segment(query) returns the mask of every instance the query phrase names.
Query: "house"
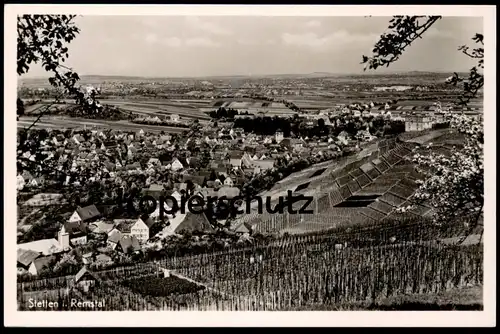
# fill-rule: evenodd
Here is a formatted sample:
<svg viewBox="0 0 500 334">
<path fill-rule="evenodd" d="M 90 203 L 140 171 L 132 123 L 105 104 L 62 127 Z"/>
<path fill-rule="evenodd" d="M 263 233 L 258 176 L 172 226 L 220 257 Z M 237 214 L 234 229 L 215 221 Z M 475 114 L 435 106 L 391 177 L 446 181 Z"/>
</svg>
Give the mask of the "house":
<svg viewBox="0 0 500 334">
<path fill-rule="evenodd" d="M 101 131 L 98 133 L 98 137 L 100 137 L 105 140 L 106 139 L 107 139 L 106 135 Z"/>
<path fill-rule="evenodd" d="M 147 166 L 150 167 L 156 167 L 161 165 L 161 163 L 159 159 L 157 158 L 150 158 L 147 163 Z"/>
<path fill-rule="evenodd" d="M 252 229 L 251 225 L 245 222 L 235 228 L 234 232 L 238 234 L 239 235 L 245 235 L 247 236 L 251 234 L 252 233 Z"/>
<path fill-rule="evenodd" d="M 115 248 L 116 251 L 118 251 L 122 252 L 126 254 L 131 252 L 135 252 L 140 251 L 141 248 L 139 240 L 134 236 L 128 235 L 122 235 L 118 243 Z"/>
<path fill-rule="evenodd" d="M 172 138 L 172 136 L 168 134 L 164 135 L 161 135 L 159 139 L 159 141 L 164 143 L 170 141 Z"/>
<path fill-rule="evenodd" d="M 125 167 L 126 170 L 130 172 L 131 171 L 135 171 L 135 170 L 139 171 L 141 170 L 141 166 L 139 162 L 134 162 L 136 163 L 129 164 L 128 163 Z"/>
<path fill-rule="evenodd" d="M 38 187 L 42 186 L 44 181 L 43 178 L 34 178 L 29 182 L 29 186 L 32 187 Z"/>
<path fill-rule="evenodd" d="M 246 151 L 243 155 L 241 162 L 241 164 L 243 168 L 251 166 L 252 160 L 253 160 L 251 155 L 247 152 Z"/>
<path fill-rule="evenodd" d="M 108 233 L 107 243 L 107 247 L 115 251 L 116 247 L 120 241 L 122 236 L 122 232 L 119 230 L 115 228 Z"/>
<path fill-rule="evenodd" d="M 98 221 L 100 222 L 96 222 L 89 224 L 89 229 L 92 233 L 97 234 L 106 234 L 106 235 L 114 228 L 114 224 L 110 223 L 102 222 L 104 221 Z"/>
<path fill-rule="evenodd" d="M 170 116 L 170 120 L 174 122 L 179 122 L 180 118 L 178 114 L 171 114 Z"/>
<path fill-rule="evenodd" d="M 246 183 L 246 178 L 244 177 L 236 177 L 236 179 L 234 181 L 234 186 L 241 187 Z"/>
<path fill-rule="evenodd" d="M 195 185 L 203 186 L 205 183 L 206 177 L 201 175 L 194 175 L 184 174 L 182 177 L 182 181 L 185 183 L 189 181 L 190 181 Z"/>
<path fill-rule="evenodd" d="M 27 243 L 18 244 L 17 249 L 31 250 L 31 251 L 39 253 L 46 256 L 62 252 L 63 250 L 58 240 L 52 238 L 50 239 L 43 239 L 34 241 Z"/>
<path fill-rule="evenodd" d="M 131 236 L 135 236 L 140 243 L 144 243 L 148 241 L 152 237 L 161 230 L 161 227 L 156 223 L 147 215 L 142 215 L 131 227 L 130 231 Z"/>
<path fill-rule="evenodd" d="M 210 187 L 208 187 L 200 189 L 197 195 L 201 196 L 204 198 L 212 197 L 213 198 L 218 197 L 218 193 L 214 188 Z"/>
<path fill-rule="evenodd" d="M 108 161 L 104 161 L 103 164 L 105 166 L 104 168 L 108 171 L 106 172 L 111 172 L 115 170 L 116 167 L 115 164 L 112 163 Z"/>
<path fill-rule="evenodd" d="M 75 144 L 78 145 L 79 145 L 85 141 L 85 140 L 82 135 L 77 134 L 75 135 L 74 135 L 72 139 Z"/>
<path fill-rule="evenodd" d="M 60 230 L 58 234 L 59 243 L 64 250 L 69 249 L 70 245 L 74 246 L 78 245 L 82 245 L 87 243 L 87 236 L 89 232 L 88 223 L 80 221 L 74 222 L 68 222 L 64 223 Z"/>
<path fill-rule="evenodd" d="M 113 263 L 113 261 L 111 257 L 105 254 L 100 254 L 96 256 L 94 263 L 99 266 L 105 266 Z"/>
<path fill-rule="evenodd" d="M 38 258 L 43 256 L 40 252 L 36 252 L 31 250 L 21 249 L 17 249 L 17 267 L 26 271 L 28 271 L 30 267 L 34 260 Z"/>
<path fill-rule="evenodd" d="M 178 158 L 175 158 L 170 165 L 170 169 L 175 172 L 176 171 L 178 171 L 184 168 L 183 164 L 180 162 Z"/>
<path fill-rule="evenodd" d="M 30 266 L 29 267 L 28 271 L 30 274 L 35 276 L 39 274 L 45 269 L 46 269 L 50 268 L 52 264 L 56 261 L 56 257 L 54 255 L 50 255 L 48 256 L 39 257 L 35 259 L 34 259 Z"/>
<path fill-rule="evenodd" d="M 176 190 L 174 191 L 169 195 L 171 196 L 178 202 L 176 203 L 181 203 L 182 196 L 180 192 Z"/>
<path fill-rule="evenodd" d="M 229 162 L 232 168 L 241 168 L 242 166 L 242 164 L 243 152 L 239 151 L 232 151 L 229 155 Z"/>
<path fill-rule="evenodd" d="M 254 171 L 255 173 L 255 168 L 258 168 L 259 172 L 257 173 L 259 173 L 264 170 L 269 170 L 273 168 L 274 166 L 274 160 L 267 159 L 263 160 L 265 159 L 261 160 L 256 160 L 252 162 L 252 167 L 254 167 Z"/>
<path fill-rule="evenodd" d="M 280 146 L 288 149 L 292 147 L 292 142 L 290 138 L 284 138 L 282 141 L 281 139 Z"/>
<path fill-rule="evenodd" d="M 145 196 L 150 196 L 157 200 L 163 195 L 164 195 L 165 190 L 162 184 L 152 184 L 148 187 L 150 188 L 145 188 L 142 190 L 142 194 Z"/>
<path fill-rule="evenodd" d="M 91 221 L 100 217 L 101 215 L 95 205 L 91 205 L 82 208 L 78 207 L 69 219 L 69 222 L 90 221 Z"/>
<path fill-rule="evenodd" d="M 200 159 L 196 157 L 191 157 L 187 159 L 187 161 L 189 165 L 190 166 L 194 168 L 196 168 L 201 163 L 201 159 Z"/>
<path fill-rule="evenodd" d="M 378 138 L 370 134 L 369 130 L 368 129 L 366 130 L 359 130 L 356 135 L 356 138 L 365 141 L 370 141 L 375 139 Z"/>
<path fill-rule="evenodd" d="M 240 195 L 240 189 L 236 187 L 224 186 L 225 187 L 221 187 L 217 192 L 218 199 L 219 198 L 223 198 L 231 199 Z"/>
<path fill-rule="evenodd" d="M 420 131 L 428 129 L 431 129 L 433 124 L 432 117 L 425 115 L 419 116 L 421 115 L 418 116 L 407 116 L 405 119 L 405 130 L 406 132 L 413 131 Z"/>
<path fill-rule="evenodd" d="M 183 182 L 181 183 L 175 183 L 174 185 L 174 189 L 179 193 L 182 195 L 186 193 L 188 189 L 187 188 L 187 184 Z"/>
<path fill-rule="evenodd" d="M 22 175 L 18 175 L 16 179 L 16 186 L 17 190 L 22 190 L 24 187 L 26 183 Z"/>
<path fill-rule="evenodd" d="M 346 131 L 342 131 L 337 137 L 337 140 L 343 145 L 348 145 L 349 141 L 348 142 L 349 135 Z"/>
<path fill-rule="evenodd" d="M 94 257 L 94 254 L 91 252 L 87 253 L 86 253 L 82 255 L 82 261 L 84 264 L 88 264 L 91 263 Z"/>
<path fill-rule="evenodd" d="M 283 132 L 279 129 L 275 132 L 275 139 L 276 143 L 280 143 L 284 138 L 284 136 Z"/>
<path fill-rule="evenodd" d="M 232 177 L 227 176 L 229 177 L 226 177 L 223 184 L 226 186 L 232 187 L 234 185 L 234 181 L 230 178 Z"/>
<path fill-rule="evenodd" d="M 180 234 L 187 232 L 191 233 L 196 231 L 199 232 L 214 232 L 214 230 L 205 214 L 206 213 L 194 213 L 187 211 L 183 221 L 178 225 L 174 232 Z"/>
<path fill-rule="evenodd" d="M 215 186 L 215 181 L 207 181 L 205 185 L 206 188 L 214 188 Z M 220 180 L 219 181 L 220 183 Z"/>
<path fill-rule="evenodd" d="M 34 178 L 30 172 L 26 170 L 21 174 L 21 175 L 25 181 L 27 183 L 28 183 Z"/>
<path fill-rule="evenodd" d="M 80 288 L 85 292 L 87 292 L 98 283 L 98 280 L 95 275 L 84 266 L 75 276 L 75 285 L 79 288 Z"/>
</svg>

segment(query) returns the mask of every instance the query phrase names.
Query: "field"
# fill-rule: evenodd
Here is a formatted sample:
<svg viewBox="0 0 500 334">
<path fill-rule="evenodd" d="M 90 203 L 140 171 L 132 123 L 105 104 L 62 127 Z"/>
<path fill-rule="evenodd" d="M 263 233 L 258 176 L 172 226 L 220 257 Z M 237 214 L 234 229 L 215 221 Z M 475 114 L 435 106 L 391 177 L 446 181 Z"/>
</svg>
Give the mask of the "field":
<svg viewBox="0 0 500 334">
<path fill-rule="evenodd" d="M 112 129 L 126 131 L 138 131 L 142 129 L 145 131 L 156 133 L 164 132 L 175 133 L 182 133 L 186 128 L 137 124 L 126 121 L 117 121 L 95 120 L 82 119 L 58 116 L 43 116 L 36 124 L 33 128 L 57 129 L 80 128 L 86 126 L 89 128 L 95 127 L 99 129 Z M 28 128 L 37 118 L 24 116 L 17 122 L 17 128 Z"/>
<path fill-rule="evenodd" d="M 194 103 L 190 100 L 183 101 L 183 100 L 176 101 L 161 99 L 144 101 L 132 99 L 128 100 L 116 99 L 100 99 L 101 103 L 115 106 L 125 113 L 131 112 L 138 115 L 163 117 L 172 114 L 178 114 L 181 119 L 190 120 L 197 119 L 202 122 L 210 120 L 209 116 L 199 109 L 205 107 L 210 100 Z M 95 120 L 81 119 L 64 116 L 54 116 L 46 115 L 37 123 L 36 128 L 42 128 L 53 129 L 62 127 L 67 128 L 81 127 L 84 125 L 90 126 L 95 126 L 99 128 L 107 128 L 129 130 L 127 129 L 138 130 L 142 128 L 146 131 L 157 132 L 163 131 L 173 133 L 179 133 L 183 130 L 173 127 L 141 125 L 131 123 L 124 120 L 120 121 L 104 120 Z M 53 101 L 49 100 L 43 100 L 38 103 L 25 108 L 25 115 L 18 122 L 18 128 L 30 126 L 34 119 L 40 112 L 45 110 L 45 106 L 49 105 Z M 73 105 L 74 101 L 70 100 L 62 100 L 67 104 L 56 104 L 50 107 L 50 110 L 63 109 Z"/>
<path fill-rule="evenodd" d="M 168 100 L 146 101 L 137 101 L 129 100 L 131 101 L 121 100 L 102 100 L 102 103 L 105 103 L 117 106 L 124 111 L 154 116 L 155 115 L 161 115 L 178 114 L 181 118 L 185 118 L 205 120 L 209 120 L 211 117 L 200 111 L 198 107 L 195 107 L 187 103 L 172 102 Z"/>
</svg>

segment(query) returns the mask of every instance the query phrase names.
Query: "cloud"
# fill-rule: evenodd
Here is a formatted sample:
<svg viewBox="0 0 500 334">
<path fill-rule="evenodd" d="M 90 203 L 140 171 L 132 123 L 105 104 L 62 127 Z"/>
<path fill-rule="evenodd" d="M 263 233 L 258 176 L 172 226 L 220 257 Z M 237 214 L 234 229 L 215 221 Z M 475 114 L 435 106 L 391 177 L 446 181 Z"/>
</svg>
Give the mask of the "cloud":
<svg viewBox="0 0 500 334">
<path fill-rule="evenodd" d="M 241 45 L 251 46 L 255 46 L 260 44 L 262 43 L 258 41 L 253 39 L 249 39 L 245 38 L 246 39 L 239 39 L 238 38 L 237 43 Z"/>
<path fill-rule="evenodd" d="M 179 47 L 182 45 L 182 41 L 180 38 L 176 37 L 167 37 L 162 40 L 162 43 L 168 46 L 173 47 Z"/>
<path fill-rule="evenodd" d="M 232 32 L 226 29 L 215 23 L 200 19 L 199 17 L 193 16 L 187 16 L 186 18 L 186 22 L 190 27 L 216 35 L 232 35 Z"/>
<path fill-rule="evenodd" d="M 156 18 L 152 17 L 146 17 L 144 18 L 140 18 L 139 21 L 142 24 L 147 27 L 152 28 L 158 28 L 159 24 L 159 22 Z"/>
<path fill-rule="evenodd" d="M 327 49 L 334 46 L 336 47 L 359 43 L 360 44 L 373 43 L 379 36 L 375 34 L 351 34 L 344 30 L 340 30 L 340 31 L 321 37 L 316 34 L 311 32 L 307 33 L 297 34 L 284 33 L 281 37 L 281 40 L 284 45 L 311 48 L 317 50 Z"/>
<path fill-rule="evenodd" d="M 321 22 L 317 20 L 310 20 L 312 21 L 308 21 L 305 25 L 307 27 L 312 28 L 321 26 Z"/>
<path fill-rule="evenodd" d="M 149 44 L 157 45 L 162 44 L 171 47 L 179 47 L 183 44 L 181 39 L 177 37 L 160 37 L 157 35 L 153 33 L 149 33 L 144 37 L 144 41 Z M 135 36 L 136 39 L 140 37 L 136 36 Z"/>
<path fill-rule="evenodd" d="M 150 44 L 153 44 L 157 42 L 158 41 L 158 37 L 157 35 L 153 33 L 150 33 L 145 36 L 145 41 Z"/>
<path fill-rule="evenodd" d="M 220 44 L 215 42 L 212 40 L 208 38 L 190 38 L 185 41 L 185 44 L 188 46 L 192 46 L 199 47 L 197 46 L 206 47 L 216 47 L 220 46 Z"/>
<path fill-rule="evenodd" d="M 131 35 L 133 39 L 146 42 L 147 44 L 156 45 L 165 45 L 169 47 L 218 47 L 222 45 L 208 38 L 198 37 L 191 38 L 187 39 L 183 39 L 174 36 L 170 37 L 162 37 L 157 35 L 153 33 L 149 33 L 145 35 L 135 33 Z"/>
<path fill-rule="evenodd" d="M 268 45 L 276 45 L 277 43 L 277 41 L 273 39 L 261 40 L 254 39 L 250 39 L 246 38 L 247 39 L 238 39 L 237 42 L 238 44 L 248 46 Z"/>
</svg>

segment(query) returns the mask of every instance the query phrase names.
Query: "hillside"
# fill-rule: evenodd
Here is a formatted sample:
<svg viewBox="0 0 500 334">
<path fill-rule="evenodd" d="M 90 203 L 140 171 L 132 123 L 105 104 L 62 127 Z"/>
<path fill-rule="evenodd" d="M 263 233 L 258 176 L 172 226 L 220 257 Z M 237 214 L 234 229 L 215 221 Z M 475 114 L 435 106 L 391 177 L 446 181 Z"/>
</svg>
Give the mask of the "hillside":
<svg viewBox="0 0 500 334">
<path fill-rule="evenodd" d="M 424 218 L 432 214 L 431 207 L 423 205 L 416 206 L 402 217 L 396 212 L 396 208 L 412 204 L 411 197 L 418 187 L 416 181 L 423 177 L 408 158 L 414 148 L 432 140 L 436 143 L 433 149 L 447 155 L 449 151 L 445 141 L 436 144 L 438 138 L 446 135 L 447 130 L 441 130 L 431 136 L 430 134 L 403 142 L 396 139 L 380 141 L 368 147 L 356 156 L 344 158 L 339 161 L 322 163 L 291 175 L 277 184 L 271 191 L 260 194 L 264 198 L 269 195 L 272 200 L 271 207 L 275 207 L 280 196 L 286 196 L 287 190 L 292 190 L 296 195 L 301 194 L 315 198 L 308 208 L 313 210 L 314 214 L 289 214 L 285 205 L 283 213 L 273 214 L 255 212 L 238 217 L 234 225 L 236 227 L 248 222 L 257 231 L 262 233 L 299 234 L 327 230 L 340 226 L 361 226 L 389 220 Z M 295 203 L 294 209 L 299 210 L 306 201 Z M 459 138 L 450 136 L 451 144 L 456 145 Z"/>
</svg>

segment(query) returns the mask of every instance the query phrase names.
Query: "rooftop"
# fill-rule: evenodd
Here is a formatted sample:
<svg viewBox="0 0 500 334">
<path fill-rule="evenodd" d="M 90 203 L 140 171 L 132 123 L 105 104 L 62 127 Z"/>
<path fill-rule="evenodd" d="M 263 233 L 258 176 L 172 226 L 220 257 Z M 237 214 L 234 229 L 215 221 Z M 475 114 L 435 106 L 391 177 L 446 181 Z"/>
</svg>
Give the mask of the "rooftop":
<svg viewBox="0 0 500 334">
<path fill-rule="evenodd" d="M 63 251 L 59 243 L 54 237 L 50 239 L 46 239 L 38 240 L 32 242 L 20 244 L 17 245 L 17 249 L 29 250 L 35 252 L 40 253 L 44 255 L 48 255 L 56 253 Z"/>
</svg>

